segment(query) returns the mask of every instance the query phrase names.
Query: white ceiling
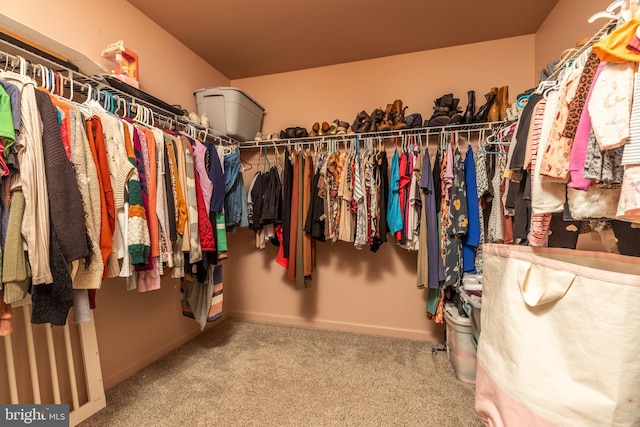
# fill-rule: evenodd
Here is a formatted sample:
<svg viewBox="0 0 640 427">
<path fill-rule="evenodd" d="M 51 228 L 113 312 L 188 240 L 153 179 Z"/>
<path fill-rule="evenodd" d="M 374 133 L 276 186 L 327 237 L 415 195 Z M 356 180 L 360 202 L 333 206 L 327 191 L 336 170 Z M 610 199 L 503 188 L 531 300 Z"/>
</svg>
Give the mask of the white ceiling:
<svg viewBox="0 0 640 427">
<path fill-rule="evenodd" d="M 181 0 L 178 6 L 171 0 L 127 0 L 230 79 L 236 79 L 348 62 L 529 34 L 534 34 L 559 0 L 467 0 L 445 1 L 423 0 L 220 0 Z"/>
</svg>

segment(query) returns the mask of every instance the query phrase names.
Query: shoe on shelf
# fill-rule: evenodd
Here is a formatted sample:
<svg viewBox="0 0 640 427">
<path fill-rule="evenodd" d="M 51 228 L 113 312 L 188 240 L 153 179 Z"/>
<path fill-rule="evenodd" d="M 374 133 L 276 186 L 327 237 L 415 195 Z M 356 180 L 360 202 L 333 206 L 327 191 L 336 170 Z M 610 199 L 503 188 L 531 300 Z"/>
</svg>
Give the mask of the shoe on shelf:
<svg viewBox="0 0 640 427">
<path fill-rule="evenodd" d="M 329 123 L 325 122 L 322 122 L 319 133 L 317 134 L 320 136 L 330 135 L 330 127 Z"/>
<path fill-rule="evenodd" d="M 307 131 L 305 128 L 299 127 L 295 127 L 295 138 L 305 138 L 309 136 Z"/>
<path fill-rule="evenodd" d="M 486 103 L 479 108 L 474 117 L 473 123 L 483 123 L 487 122 L 488 118 L 489 111 L 493 105 L 496 99 L 497 93 L 491 91 L 485 95 Z"/>
<path fill-rule="evenodd" d="M 338 119 L 337 119 L 332 122 L 336 125 L 337 129 L 336 134 L 339 135 L 346 134 L 349 128 L 349 124 L 345 122 Z"/>
<path fill-rule="evenodd" d="M 393 122 L 393 129 L 396 130 L 406 129 L 408 126 L 405 119 L 404 114 L 405 110 L 409 107 L 403 107 L 402 100 L 396 99 L 393 104 L 394 113 Z"/>
<path fill-rule="evenodd" d="M 462 115 L 463 111 L 458 109 L 458 105 L 460 100 L 457 98 L 453 98 L 451 110 L 450 112 L 451 124 L 459 124 L 461 121 L 463 116 Z"/>
<path fill-rule="evenodd" d="M 314 137 L 318 136 L 320 128 L 320 126 L 318 122 L 315 122 L 312 126 L 311 130 L 309 131 L 309 135 L 310 137 Z"/>
<path fill-rule="evenodd" d="M 472 91 L 468 91 L 468 99 L 467 106 L 463 115 L 461 123 L 465 124 L 469 124 L 473 123 L 473 119 L 475 114 L 475 91 L 471 90 Z"/>
<path fill-rule="evenodd" d="M 424 122 L 420 113 L 414 113 L 405 117 L 405 121 L 407 124 L 408 128 L 420 128 Z"/>
<path fill-rule="evenodd" d="M 263 136 L 261 132 L 259 131 L 258 131 L 255 136 L 254 141 L 263 141 Z"/>
<path fill-rule="evenodd" d="M 377 108 L 372 112 L 371 117 L 371 121 L 370 132 L 376 132 L 380 130 L 379 127 L 384 117 L 385 113 L 382 109 Z"/>
<path fill-rule="evenodd" d="M 370 116 L 363 109 L 356 117 L 353 122 L 351 126 L 352 130 L 357 133 L 365 132 L 362 128 L 365 124 L 368 121 L 370 125 Z"/>
<path fill-rule="evenodd" d="M 499 120 L 504 121 L 507 117 L 507 110 L 510 106 L 508 98 L 509 98 L 509 86 L 501 86 L 498 91 L 497 101 L 499 108 Z"/>
<path fill-rule="evenodd" d="M 394 112 L 394 108 L 393 104 L 388 104 L 385 110 L 384 115 L 380 123 L 377 127 L 377 131 L 388 131 L 392 130 L 393 126 Z"/>
<path fill-rule="evenodd" d="M 445 126 L 451 123 L 451 119 L 450 114 L 453 101 L 453 94 L 449 93 L 451 94 L 446 94 L 439 98 L 434 101 L 434 112 L 432 116 L 428 122 L 428 126 L 432 127 Z"/>
<path fill-rule="evenodd" d="M 198 114 L 194 112 L 190 112 L 188 115 L 189 120 L 192 122 L 196 123 L 200 123 L 200 118 Z"/>
<path fill-rule="evenodd" d="M 491 87 L 491 91 L 494 95 L 494 101 L 489 109 L 487 116 L 487 122 L 496 122 L 500 120 L 500 107 L 499 103 L 500 101 L 498 97 L 499 89 L 496 87 Z"/>
<path fill-rule="evenodd" d="M 207 114 L 205 113 L 203 113 L 200 118 L 200 120 L 199 122 L 203 127 L 208 128 L 210 127 L 210 120 Z"/>
</svg>

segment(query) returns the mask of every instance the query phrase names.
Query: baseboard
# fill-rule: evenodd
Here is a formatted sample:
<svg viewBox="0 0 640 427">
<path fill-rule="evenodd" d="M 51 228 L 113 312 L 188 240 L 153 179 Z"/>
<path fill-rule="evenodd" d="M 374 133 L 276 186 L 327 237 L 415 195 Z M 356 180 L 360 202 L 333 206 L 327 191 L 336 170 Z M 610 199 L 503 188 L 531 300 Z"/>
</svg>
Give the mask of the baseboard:
<svg viewBox="0 0 640 427">
<path fill-rule="evenodd" d="M 438 343 L 442 342 L 443 338 L 440 326 L 436 326 L 433 331 L 427 331 L 412 329 L 397 328 L 337 321 L 317 319 L 307 319 L 291 316 L 277 315 L 265 313 L 247 312 L 229 312 L 229 318 L 236 319 L 278 324 L 312 327 L 322 329 L 336 330 L 348 332 L 395 337 Z"/>
<path fill-rule="evenodd" d="M 128 378 L 146 367 L 162 357 L 193 339 L 205 331 L 229 318 L 229 315 L 225 313 L 221 318 L 214 322 L 207 324 L 204 331 L 196 330 L 185 335 L 181 336 L 149 353 L 145 357 L 134 362 L 103 378 L 105 390 L 107 390 Z"/>
</svg>

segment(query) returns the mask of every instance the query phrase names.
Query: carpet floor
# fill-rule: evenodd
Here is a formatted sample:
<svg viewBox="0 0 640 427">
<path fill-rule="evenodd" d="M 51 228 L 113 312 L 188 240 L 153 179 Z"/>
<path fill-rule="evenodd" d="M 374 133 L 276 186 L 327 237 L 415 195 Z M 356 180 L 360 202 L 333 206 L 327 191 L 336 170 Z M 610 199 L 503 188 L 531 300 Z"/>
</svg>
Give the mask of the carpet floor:
<svg viewBox="0 0 640 427">
<path fill-rule="evenodd" d="M 106 392 L 107 407 L 82 423 L 82 427 L 151 426 L 416 426 L 452 427 L 483 426 L 474 412 L 474 385 L 460 383 L 444 351 L 432 356 L 431 348 L 436 344 L 412 340 L 234 320 L 230 319 L 209 330 Z"/>
</svg>

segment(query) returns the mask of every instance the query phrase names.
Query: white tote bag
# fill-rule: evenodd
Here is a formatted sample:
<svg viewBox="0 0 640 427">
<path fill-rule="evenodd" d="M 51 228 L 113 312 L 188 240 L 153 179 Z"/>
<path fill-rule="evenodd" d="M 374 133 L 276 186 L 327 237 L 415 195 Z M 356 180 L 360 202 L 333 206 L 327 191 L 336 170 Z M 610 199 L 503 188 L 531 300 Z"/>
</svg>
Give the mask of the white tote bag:
<svg viewBox="0 0 640 427">
<path fill-rule="evenodd" d="M 509 245 L 485 244 L 483 248 L 484 264 L 483 300 L 481 313 L 482 333 L 477 353 L 476 411 L 485 424 L 491 426 L 574 426 L 578 427 L 625 426 L 640 426 L 640 258 L 603 253 L 553 248 L 537 248 Z"/>
</svg>

